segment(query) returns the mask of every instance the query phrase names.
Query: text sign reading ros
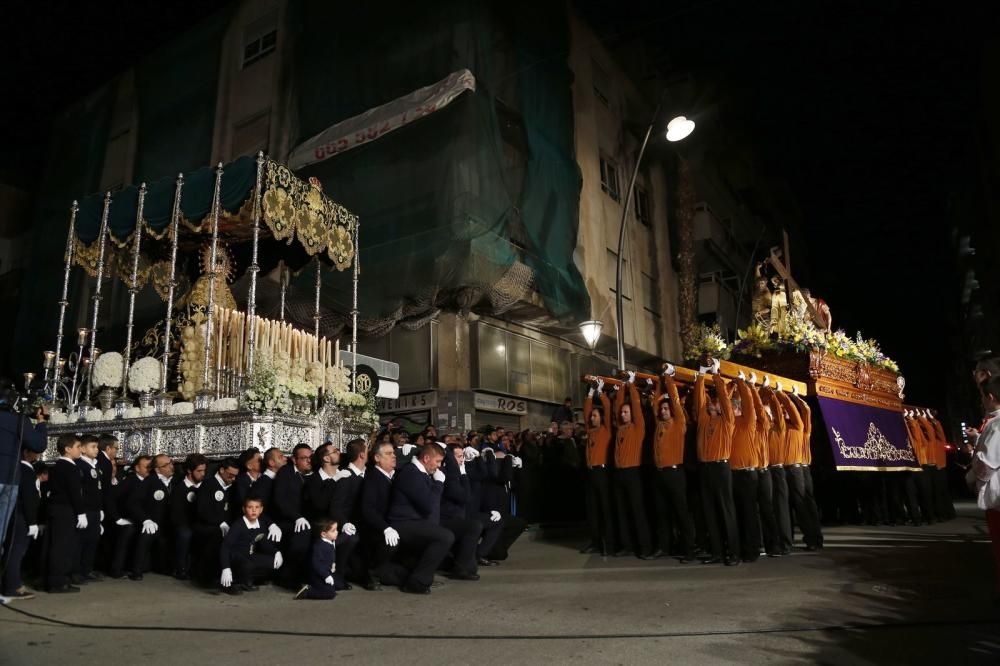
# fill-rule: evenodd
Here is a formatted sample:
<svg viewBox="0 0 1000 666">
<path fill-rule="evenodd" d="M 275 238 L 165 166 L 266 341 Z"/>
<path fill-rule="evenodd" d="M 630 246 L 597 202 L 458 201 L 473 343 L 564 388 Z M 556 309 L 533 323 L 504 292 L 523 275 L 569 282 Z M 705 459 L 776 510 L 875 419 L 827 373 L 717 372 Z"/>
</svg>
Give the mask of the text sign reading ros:
<svg viewBox="0 0 1000 666">
<path fill-rule="evenodd" d="M 521 415 L 527 414 L 527 408 L 526 401 L 519 399 L 480 393 L 474 393 L 474 402 L 476 409 L 481 410 L 507 413 Z"/>
<path fill-rule="evenodd" d="M 437 406 L 437 392 L 434 391 L 419 393 L 402 395 L 397 399 L 378 399 L 378 412 L 385 413 L 401 412 L 428 409 Z"/>
</svg>

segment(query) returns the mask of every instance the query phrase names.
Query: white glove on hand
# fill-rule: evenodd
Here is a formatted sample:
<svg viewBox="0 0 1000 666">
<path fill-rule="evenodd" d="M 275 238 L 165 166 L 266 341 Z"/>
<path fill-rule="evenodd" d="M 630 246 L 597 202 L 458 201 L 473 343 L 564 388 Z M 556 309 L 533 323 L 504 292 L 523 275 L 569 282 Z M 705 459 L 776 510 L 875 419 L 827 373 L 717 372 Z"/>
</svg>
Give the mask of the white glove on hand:
<svg viewBox="0 0 1000 666">
<path fill-rule="evenodd" d="M 628 379 L 627 378 L 628 383 L 633 384 L 634 384 L 636 375 L 634 371 L 627 371 Z"/>
<path fill-rule="evenodd" d="M 278 569 L 282 566 L 283 562 L 283 557 L 280 551 L 275 553 L 273 565 L 273 569 Z"/>
<path fill-rule="evenodd" d="M 433 477 L 434 481 L 445 482 L 445 475 L 440 469 L 434 472 Z"/>
<path fill-rule="evenodd" d="M 149 519 L 145 519 L 142 525 L 142 533 L 152 535 L 157 533 L 158 529 L 157 523 Z"/>
<path fill-rule="evenodd" d="M 275 524 L 271 524 L 268 529 L 268 539 L 275 542 L 279 542 L 282 537 L 282 532 L 280 528 Z"/>
<path fill-rule="evenodd" d="M 77 519 L 76 529 L 88 529 L 88 522 L 86 514 L 82 513 L 77 515 Z"/>
<path fill-rule="evenodd" d="M 592 387 L 588 390 L 588 398 L 593 398 L 595 393 L 595 389 L 596 388 Z"/>
<path fill-rule="evenodd" d="M 765 389 L 766 388 L 770 386 L 770 377 L 766 375 L 765 376 L 762 385 Z"/>
<path fill-rule="evenodd" d="M 494 510 L 492 510 L 490 514 L 490 521 L 493 522 L 499 522 L 501 519 L 501 515 L 498 511 Z"/>
<path fill-rule="evenodd" d="M 230 568 L 226 568 L 222 570 L 220 581 L 221 585 L 225 588 L 229 588 L 232 584 L 233 580 L 232 569 Z"/>
<path fill-rule="evenodd" d="M 357 533 L 356 526 L 352 523 L 348 523 L 350 522 L 344 524 L 343 528 L 343 532 L 348 536 L 353 536 Z"/>
<path fill-rule="evenodd" d="M 652 379 L 647 378 L 646 381 L 647 386 L 650 387 L 654 386 L 654 383 Z"/>
<path fill-rule="evenodd" d="M 36 524 L 28 526 L 27 536 L 33 539 L 37 539 L 39 535 L 39 526 Z"/>
<path fill-rule="evenodd" d="M 327 576 L 324 580 L 325 583 L 331 586 L 335 584 L 332 576 Z"/>
<path fill-rule="evenodd" d="M 511 456 L 512 458 L 512 467 L 515 468 L 522 468 L 523 464 L 521 458 L 517 456 Z"/>
<path fill-rule="evenodd" d="M 400 448 L 403 455 L 405 456 L 409 455 L 411 451 L 413 451 L 416 447 L 415 445 L 409 443 L 403 444 Z"/>
<path fill-rule="evenodd" d="M 798 390 L 798 385 L 794 383 L 792 391 L 793 395 L 797 396 L 799 395 Z"/>
<path fill-rule="evenodd" d="M 749 380 L 750 385 L 755 385 L 757 381 L 757 375 L 755 372 L 751 372 Z"/>
<path fill-rule="evenodd" d="M 598 377 L 596 390 L 598 394 L 599 393 L 601 392 L 604 386 L 604 382 L 603 379 L 599 378 Z"/>
<path fill-rule="evenodd" d="M 348 478 L 352 477 L 352 472 L 347 469 L 342 469 L 337 471 L 333 477 L 333 481 L 337 482 L 337 481 Z"/>
<path fill-rule="evenodd" d="M 471 461 L 480 456 L 480 452 L 473 447 L 468 446 L 463 449 L 466 461 Z"/>
<path fill-rule="evenodd" d="M 117 520 L 115 524 L 119 526 L 127 526 L 133 524 L 129 520 L 122 518 L 121 518 Z"/>
<path fill-rule="evenodd" d="M 222 533 L 222 536 L 225 537 L 228 533 L 230 529 L 230 527 L 227 522 L 222 522 L 219 526 Z"/>
<path fill-rule="evenodd" d="M 105 513 L 102 509 L 100 512 L 100 521 L 103 522 L 105 517 Z"/>
<path fill-rule="evenodd" d="M 295 521 L 294 526 L 294 532 L 299 533 L 304 530 L 308 530 L 311 526 L 308 520 L 307 521 L 304 517 L 300 517 Z"/>
<path fill-rule="evenodd" d="M 701 375 L 705 375 L 710 374 L 712 370 L 712 366 L 699 366 L 698 374 Z"/>
<path fill-rule="evenodd" d="M 384 536 L 386 545 L 392 547 L 396 547 L 399 542 L 399 534 L 395 529 L 391 527 L 387 527 L 384 531 Z"/>
<path fill-rule="evenodd" d="M 742 380 L 746 380 L 747 378 L 745 373 L 741 368 L 738 372 L 738 379 Z"/>
<path fill-rule="evenodd" d="M 100 526 L 100 530 L 99 535 L 102 536 L 104 535 L 105 531 L 104 525 L 102 523 Z"/>
<path fill-rule="evenodd" d="M 777 381 L 776 384 L 776 390 L 780 392 L 783 391 L 782 383 L 779 381 Z"/>
<path fill-rule="evenodd" d="M 671 363 L 665 364 L 663 374 L 672 377 L 676 375 L 676 368 Z"/>
<path fill-rule="evenodd" d="M 721 366 L 721 362 L 719 359 L 715 359 L 712 368 L 712 373 L 717 375 L 720 371 Z"/>
</svg>

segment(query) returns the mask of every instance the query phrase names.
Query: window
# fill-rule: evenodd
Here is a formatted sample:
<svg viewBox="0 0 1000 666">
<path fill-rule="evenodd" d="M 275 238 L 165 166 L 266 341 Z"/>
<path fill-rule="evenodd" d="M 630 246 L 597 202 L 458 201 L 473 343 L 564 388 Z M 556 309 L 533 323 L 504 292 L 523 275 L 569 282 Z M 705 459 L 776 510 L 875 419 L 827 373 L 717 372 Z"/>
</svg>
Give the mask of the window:
<svg viewBox="0 0 1000 666">
<path fill-rule="evenodd" d="M 244 32 L 242 68 L 245 68 L 262 59 L 276 50 L 277 23 L 277 12 L 271 12 L 248 26 Z"/>
<path fill-rule="evenodd" d="M 602 155 L 600 157 L 601 189 L 611 197 L 616 202 L 620 201 L 620 196 L 617 167 L 616 163 Z"/>
<path fill-rule="evenodd" d="M 635 193 L 635 211 L 636 219 L 643 225 L 647 227 L 651 227 L 651 220 L 650 207 L 648 194 L 643 188 L 636 188 Z"/>
<path fill-rule="evenodd" d="M 658 317 L 660 312 L 658 293 L 658 286 L 652 277 L 644 273 L 641 273 L 643 294 L 642 296 L 644 309 L 648 312 Z"/>
<path fill-rule="evenodd" d="M 262 113 L 257 114 L 238 123 L 234 127 L 232 142 L 232 154 L 234 158 L 243 155 L 252 155 L 262 150 L 267 152 L 269 141 L 270 113 L 266 111 Z"/>
<path fill-rule="evenodd" d="M 617 254 L 609 249 L 606 254 L 608 283 L 611 292 L 616 293 Z M 623 298 L 627 299 L 631 299 L 631 291 L 629 285 L 627 260 L 623 260 L 622 265 Z"/>
<path fill-rule="evenodd" d="M 594 93 L 598 100 L 606 106 L 610 108 L 610 90 L 611 90 L 609 77 L 606 71 L 596 60 L 592 60 L 592 78 Z"/>
</svg>

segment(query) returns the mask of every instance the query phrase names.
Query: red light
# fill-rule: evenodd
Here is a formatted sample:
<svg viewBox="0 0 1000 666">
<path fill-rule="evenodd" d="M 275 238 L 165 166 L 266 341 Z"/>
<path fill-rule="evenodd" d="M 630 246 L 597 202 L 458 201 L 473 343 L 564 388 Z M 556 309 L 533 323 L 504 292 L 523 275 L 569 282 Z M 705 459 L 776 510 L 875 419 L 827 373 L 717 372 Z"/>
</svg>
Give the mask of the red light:
<svg viewBox="0 0 1000 666">
<path fill-rule="evenodd" d="M 945 446 L 946 451 L 947 450 L 952 450 L 955 448 L 951 445 L 949 444 Z"/>
</svg>

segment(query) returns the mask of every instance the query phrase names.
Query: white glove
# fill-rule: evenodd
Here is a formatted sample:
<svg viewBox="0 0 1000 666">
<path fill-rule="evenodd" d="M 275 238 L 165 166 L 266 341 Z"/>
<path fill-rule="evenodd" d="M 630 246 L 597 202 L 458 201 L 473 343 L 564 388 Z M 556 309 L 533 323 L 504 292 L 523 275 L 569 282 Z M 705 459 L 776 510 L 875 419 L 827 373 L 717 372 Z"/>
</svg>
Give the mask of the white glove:
<svg viewBox="0 0 1000 666">
<path fill-rule="evenodd" d="M 499 522 L 501 519 L 501 515 L 498 511 L 494 510 L 492 510 L 490 514 L 490 521 L 493 522 Z"/>
<path fill-rule="evenodd" d="M 749 380 L 750 385 L 755 385 L 757 380 L 757 376 L 756 372 L 751 372 Z"/>
<path fill-rule="evenodd" d="M 279 542 L 282 537 L 282 532 L 280 528 L 275 524 L 271 524 L 268 529 L 268 539 L 275 542 Z"/>
<path fill-rule="evenodd" d="M 738 372 L 738 379 L 742 380 L 746 380 L 747 378 L 745 373 L 741 368 Z"/>
<path fill-rule="evenodd" d="M 279 551 L 275 553 L 273 564 L 273 569 L 278 569 L 282 566 L 283 562 L 283 558 L 281 552 Z"/>
<path fill-rule="evenodd" d="M 487 451 L 491 453 L 495 453 L 493 448 L 491 447 L 487 446 L 482 448 L 481 453 L 484 455 Z"/>
<path fill-rule="evenodd" d="M 636 375 L 634 371 L 627 371 L 628 379 L 627 378 L 628 383 L 633 384 L 634 384 L 635 378 Z"/>
<path fill-rule="evenodd" d="M 712 369 L 713 374 L 718 374 L 720 371 L 721 366 L 721 362 L 719 359 L 715 359 L 713 364 Z"/>
<path fill-rule="evenodd" d="M 512 458 L 512 467 L 515 468 L 522 468 L 523 464 L 521 458 L 517 456 L 511 456 Z"/>
<path fill-rule="evenodd" d="M 294 526 L 294 532 L 299 533 L 304 530 L 308 530 L 311 526 L 308 520 L 307 521 L 304 517 L 300 517 L 295 521 Z"/>
<path fill-rule="evenodd" d="M 232 568 L 226 568 L 222 570 L 220 582 L 222 587 L 226 588 L 230 587 L 233 581 Z"/>
<path fill-rule="evenodd" d="M 770 377 L 766 375 L 765 376 L 762 385 L 765 389 L 766 388 L 770 386 Z"/>
<path fill-rule="evenodd" d="M 327 576 L 324 580 L 325 583 L 331 586 L 335 585 L 332 575 L 331 576 Z"/>
<path fill-rule="evenodd" d="M 33 539 L 37 539 L 39 535 L 39 526 L 36 524 L 32 525 L 29 525 L 27 533 L 28 537 Z"/>
<path fill-rule="evenodd" d="M 593 398 L 593 397 L 595 393 L 595 389 L 596 388 L 592 387 L 588 390 L 588 398 Z"/>
<path fill-rule="evenodd" d="M 333 481 L 337 482 L 338 481 L 347 478 L 351 477 L 352 475 L 351 471 L 347 469 L 342 469 L 337 471 L 333 477 Z"/>
<path fill-rule="evenodd" d="M 438 441 L 433 442 L 443 450 L 445 451 L 447 450 L 447 446 L 444 442 Z"/>
<path fill-rule="evenodd" d="M 417 447 L 415 445 L 408 443 L 401 445 L 401 451 L 404 456 L 410 455 L 408 454 Z"/>
<path fill-rule="evenodd" d="M 157 523 L 149 519 L 145 519 L 142 525 L 142 533 L 152 535 L 158 531 L 158 527 Z"/>
<path fill-rule="evenodd" d="M 87 529 L 88 525 L 87 515 L 84 513 L 77 515 L 77 519 L 76 529 Z"/>
<path fill-rule="evenodd" d="M 480 456 L 480 452 L 473 447 L 468 446 L 463 449 L 466 461 L 471 461 Z"/>
<path fill-rule="evenodd" d="M 672 364 L 668 363 L 665 365 L 663 374 L 672 377 L 676 375 L 676 368 Z"/>
<path fill-rule="evenodd" d="M 225 537 L 228 533 L 230 529 L 230 527 L 227 522 L 222 522 L 219 526 L 222 533 L 222 536 Z"/>
<path fill-rule="evenodd" d="M 646 382 L 647 386 L 650 387 L 654 386 L 654 383 L 652 379 L 648 378 L 647 377 Z"/>
<path fill-rule="evenodd" d="M 132 524 L 129 520 L 122 518 L 121 518 L 117 520 L 115 524 L 119 526 L 128 526 Z"/>
<path fill-rule="evenodd" d="M 100 529 L 99 535 L 102 536 L 103 536 L 105 532 L 105 528 L 103 524 L 99 525 Z"/>
<path fill-rule="evenodd" d="M 440 482 L 445 482 L 445 476 L 443 472 L 439 469 L 440 470 L 435 471 L 433 475 L 433 480 Z"/>
<path fill-rule="evenodd" d="M 699 366 L 698 374 L 701 375 L 706 375 L 711 373 L 712 367 L 710 366 Z"/>
<path fill-rule="evenodd" d="M 387 527 L 384 531 L 385 542 L 387 546 L 394 547 L 398 546 L 399 540 L 399 534 L 395 529 L 391 527 Z"/>
<path fill-rule="evenodd" d="M 100 512 L 100 521 L 103 522 L 105 517 L 105 513 L 102 509 Z"/>
<path fill-rule="evenodd" d="M 798 385 L 794 383 L 792 391 L 793 395 L 798 396 Z"/>
<path fill-rule="evenodd" d="M 356 526 L 352 523 L 348 522 L 343 525 L 343 532 L 348 536 L 353 536 L 357 533 Z"/>
<path fill-rule="evenodd" d="M 597 385 L 596 390 L 599 394 L 601 392 L 604 386 L 604 382 L 602 378 L 598 378 L 597 381 Z"/>
<path fill-rule="evenodd" d="M 783 391 L 782 383 L 779 381 L 777 381 L 776 384 L 776 390 L 780 392 Z"/>
</svg>

